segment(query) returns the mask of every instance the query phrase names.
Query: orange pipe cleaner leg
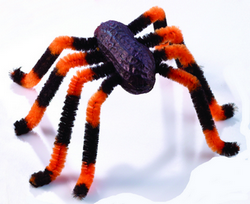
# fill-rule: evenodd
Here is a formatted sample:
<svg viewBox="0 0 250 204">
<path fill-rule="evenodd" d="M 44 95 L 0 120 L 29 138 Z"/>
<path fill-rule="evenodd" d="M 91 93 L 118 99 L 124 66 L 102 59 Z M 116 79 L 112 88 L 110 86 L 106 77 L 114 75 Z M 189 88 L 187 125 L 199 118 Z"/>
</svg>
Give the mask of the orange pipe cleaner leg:
<svg viewBox="0 0 250 204">
<path fill-rule="evenodd" d="M 156 59 L 164 59 L 162 60 L 176 59 L 178 62 L 180 67 L 197 78 L 199 81 L 205 94 L 205 96 L 208 102 L 211 113 L 213 117 L 216 121 L 219 120 L 224 120 L 229 118 L 233 116 L 236 108 L 234 104 L 232 103 L 227 104 L 220 106 L 217 102 L 204 76 L 203 72 L 197 64 L 194 59 L 192 55 L 184 44 L 176 44 L 167 46 L 164 47 L 160 46 L 158 47 L 163 49 L 156 50 L 154 53 Z"/>
<path fill-rule="evenodd" d="M 59 176 L 64 166 L 66 159 L 67 151 L 71 136 L 74 121 L 82 90 L 83 86 L 85 83 L 99 78 L 104 77 L 108 74 L 113 72 L 113 68 L 107 69 L 104 74 L 103 69 L 108 66 L 104 63 L 103 65 L 97 66 L 93 68 L 83 69 L 85 70 L 78 71 L 76 75 L 72 77 L 67 93 L 67 95 L 64 104 L 62 115 L 59 126 L 57 135 L 50 161 L 49 165 L 46 167 L 44 171 L 40 171 L 31 175 L 30 182 L 31 184 L 36 187 L 42 186 L 49 183 L 54 180 Z M 94 111 L 93 114 L 97 114 Z"/>
<path fill-rule="evenodd" d="M 80 98 L 80 96 L 83 86 L 83 84 L 94 79 L 93 76 L 96 74 L 90 69 L 87 69 L 77 72 L 77 75 L 72 77 L 68 90 L 62 114 L 61 121 L 59 125 L 58 133 L 56 137 L 56 142 L 55 140 L 53 151 L 49 165 L 44 170 L 33 174 L 30 179 L 30 182 L 33 186 L 38 187 L 47 184 L 56 179 L 57 176 L 59 176 L 64 166 L 66 159 L 67 151 L 70 140 L 73 124 L 75 117 Z"/>
<path fill-rule="evenodd" d="M 52 65 L 64 49 L 80 50 L 83 51 L 94 50 L 97 46 L 97 42 L 95 38 L 81 38 L 65 36 L 62 36 L 55 38 L 35 65 L 32 70 L 28 73 L 21 72 L 21 68 L 16 69 L 12 72 L 10 74 L 11 79 L 15 82 L 24 87 L 29 88 L 33 87 L 39 83 L 41 79 L 47 72 Z"/>
<path fill-rule="evenodd" d="M 213 151 L 226 156 L 231 156 L 237 154 L 239 150 L 239 146 L 235 143 L 225 142 L 221 140 L 218 133 L 213 120 L 212 117 L 207 100 L 201 85 L 199 81 L 196 77 L 185 71 L 180 69 L 174 69 L 164 64 L 159 66 L 159 73 L 164 76 L 169 78 L 183 85 L 188 88 L 196 111 L 204 134 L 208 145 Z"/>
<path fill-rule="evenodd" d="M 81 172 L 79 178 L 73 191 L 74 196 L 81 199 L 86 196 L 93 181 L 95 168 L 99 136 L 100 114 L 101 106 L 108 96 L 112 91 L 114 87 L 120 83 L 120 77 L 117 75 L 112 75 L 103 82 L 100 89 L 92 96 L 88 103 L 88 107 L 87 108 L 85 129 L 84 142 L 82 162 Z"/>
<path fill-rule="evenodd" d="M 85 126 L 84 147 L 82 166 L 80 175 L 75 187 L 73 193 L 75 197 L 81 198 L 85 197 L 93 181 L 94 175 L 96 155 L 97 153 L 98 138 L 99 134 L 100 112 L 102 103 L 105 101 L 108 95 L 101 90 L 100 90 L 94 94 L 91 98 L 88 104 L 86 118 L 87 122 Z"/>
<path fill-rule="evenodd" d="M 216 121 L 225 120 L 232 117 L 234 114 L 234 112 L 236 108 L 234 104 L 233 103 L 225 104 L 221 106 L 220 106 L 214 98 L 212 98 L 210 103 L 209 106 L 210 109 L 213 117 Z"/>
<path fill-rule="evenodd" d="M 158 29 L 153 33 L 151 33 L 142 37 L 136 37 L 137 41 L 146 46 L 150 48 L 153 47 L 157 50 L 161 50 L 167 47 L 171 44 L 179 44 L 183 43 L 183 37 L 181 32 L 177 27 L 173 26 L 169 27 L 163 27 Z"/>
<path fill-rule="evenodd" d="M 203 72 L 197 64 L 196 62 L 191 64 L 187 67 L 185 67 L 185 71 L 186 71 L 197 77 L 201 84 L 207 99 L 211 113 L 213 117 L 216 121 L 223 120 L 230 118 L 233 116 L 236 108 L 234 104 L 232 103 L 225 104 L 221 106 L 222 105 L 219 105 L 214 96 L 211 90 L 209 85 L 204 76 Z"/>
<path fill-rule="evenodd" d="M 33 87 L 39 83 L 41 79 L 47 72 L 51 66 L 55 61 L 63 50 L 64 49 L 71 48 L 69 49 L 74 49 L 73 43 L 75 38 L 71 37 L 65 36 L 56 37 L 39 60 L 30 72 L 26 74 L 26 73 L 22 72 L 19 68 L 13 71 L 10 75 L 13 81 L 24 87 L 29 88 Z"/>
<path fill-rule="evenodd" d="M 154 28 L 155 30 L 164 27 L 168 26 L 167 25 L 165 13 L 163 9 L 158 7 L 152 7 L 152 8 L 145 12 L 129 24 L 128 27 L 132 32 L 132 33 L 136 34 L 141 31 L 149 25 L 153 23 Z"/>
<path fill-rule="evenodd" d="M 65 160 L 66 162 L 67 149 L 66 145 L 62 144 L 56 144 L 55 142 L 55 145 L 53 149 L 52 157 L 49 164 L 44 171 L 40 171 L 31 175 L 31 177 L 29 181 L 34 187 L 39 187 L 47 184 L 54 180 L 61 172 L 64 166 Z"/>
<path fill-rule="evenodd" d="M 21 135 L 26 133 L 33 129 L 40 121 L 47 107 L 54 96 L 59 87 L 70 68 L 75 68 L 73 67 L 81 66 L 90 65 L 97 62 L 101 62 L 103 59 L 99 52 L 95 52 L 85 53 L 80 52 L 78 53 L 69 54 L 61 59 L 60 59 L 43 88 L 39 94 L 31 110 L 27 116 L 23 119 L 14 123 L 16 135 Z M 95 58 L 95 61 L 89 59 Z"/>
</svg>

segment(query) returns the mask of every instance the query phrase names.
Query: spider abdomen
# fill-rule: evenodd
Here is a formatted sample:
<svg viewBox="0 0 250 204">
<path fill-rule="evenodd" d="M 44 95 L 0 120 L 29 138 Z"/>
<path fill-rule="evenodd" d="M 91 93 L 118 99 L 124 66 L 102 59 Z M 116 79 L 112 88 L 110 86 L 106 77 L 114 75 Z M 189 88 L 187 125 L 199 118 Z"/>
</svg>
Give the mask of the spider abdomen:
<svg viewBox="0 0 250 204">
<path fill-rule="evenodd" d="M 98 42 L 98 46 L 107 58 L 107 60 L 111 61 L 119 74 L 122 78 L 121 86 L 130 93 L 135 94 L 139 94 L 149 92 L 153 88 L 155 81 L 155 63 L 154 58 L 150 50 L 145 46 L 140 43 L 135 39 L 133 34 L 127 26 L 119 22 L 113 21 L 108 21 L 101 24 L 95 31 L 95 36 Z"/>
</svg>

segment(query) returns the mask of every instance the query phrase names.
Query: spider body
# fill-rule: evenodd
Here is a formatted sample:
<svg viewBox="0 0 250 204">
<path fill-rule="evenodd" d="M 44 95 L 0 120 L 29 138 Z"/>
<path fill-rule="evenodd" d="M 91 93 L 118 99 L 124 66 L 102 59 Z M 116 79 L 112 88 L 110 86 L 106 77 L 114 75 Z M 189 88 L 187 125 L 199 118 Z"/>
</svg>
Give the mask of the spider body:
<svg viewBox="0 0 250 204">
<path fill-rule="evenodd" d="M 35 188 L 49 183 L 57 178 L 63 169 L 66 158 L 68 146 L 70 142 L 73 124 L 84 84 L 91 81 L 105 78 L 97 92 L 90 99 L 87 106 L 81 172 L 73 191 L 74 197 L 83 198 L 87 195 L 93 181 L 97 154 L 100 123 L 100 116 L 101 106 L 115 87 L 119 85 L 131 94 L 140 94 L 148 92 L 153 88 L 155 81 L 155 75 L 158 74 L 179 83 L 188 89 L 204 135 L 207 143 L 211 150 L 225 156 L 232 156 L 238 153 L 239 147 L 236 142 L 225 142 L 220 139 L 214 120 L 224 120 L 234 115 L 235 105 L 230 103 L 220 106 L 217 102 L 206 80 L 202 71 L 185 45 L 181 31 L 176 26 L 167 26 L 165 12 L 160 7 L 153 7 L 127 25 L 114 21 L 108 21 L 100 25 L 96 30 L 92 38 L 82 38 L 66 36 L 62 36 L 55 38 L 29 73 L 22 72 L 20 68 L 14 70 L 10 75 L 13 81 L 26 88 L 35 87 L 64 49 L 70 49 L 79 51 L 59 59 L 45 84 L 26 117 L 14 123 L 15 131 L 17 135 L 25 134 L 38 125 L 51 101 L 67 73 L 72 68 L 84 66 L 90 66 L 79 71 L 72 78 L 68 88 L 66 97 L 50 161 L 45 170 L 32 174 L 30 182 Z M 142 37 L 135 37 L 135 35 L 152 23 L 155 31 Z M 175 58 L 177 67 L 172 67 L 163 62 Z"/>
<path fill-rule="evenodd" d="M 107 58 L 108 60 L 112 62 L 116 70 L 122 78 L 121 86 L 130 93 L 135 94 L 139 94 L 149 92 L 153 88 L 155 81 L 155 64 L 153 55 L 147 47 L 137 41 L 134 37 L 134 35 L 129 28 L 125 25 L 119 22 L 113 21 L 108 21 L 101 24 L 96 30 L 94 34 L 98 42 L 98 46 Z"/>
</svg>

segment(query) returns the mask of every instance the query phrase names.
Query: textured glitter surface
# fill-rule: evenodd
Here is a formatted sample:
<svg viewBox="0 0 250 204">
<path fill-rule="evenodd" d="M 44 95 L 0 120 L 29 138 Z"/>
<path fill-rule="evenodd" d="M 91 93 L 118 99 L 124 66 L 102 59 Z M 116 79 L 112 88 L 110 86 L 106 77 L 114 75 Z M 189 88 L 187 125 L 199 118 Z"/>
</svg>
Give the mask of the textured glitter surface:
<svg viewBox="0 0 250 204">
<path fill-rule="evenodd" d="M 145 46 L 136 41 L 133 34 L 124 24 L 114 21 L 108 21 L 103 23 L 97 28 L 95 32 L 95 36 L 98 40 L 98 45 L 100 49 L 104 54 L 114 65 L 116 69 L 123 79 L 122 87 L 127 91 L 134 94 L 139 94 L 149 92 L 153 88 L 155 81 L 155 64 L 153 56 L 149 49 Z"/>
</svg>

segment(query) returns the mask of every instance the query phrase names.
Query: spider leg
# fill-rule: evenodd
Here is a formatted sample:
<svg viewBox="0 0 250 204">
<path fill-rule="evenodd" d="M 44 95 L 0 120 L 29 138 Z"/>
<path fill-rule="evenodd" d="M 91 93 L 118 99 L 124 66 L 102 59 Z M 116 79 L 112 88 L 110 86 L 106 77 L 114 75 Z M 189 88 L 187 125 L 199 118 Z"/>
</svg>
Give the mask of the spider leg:
<svg viewBox="0 0 250 204">
<path fill-rule="evenodd" d="M 111 76 L 104 81 L 99 89 L 91 98 L 88 103 L 86 118 L 85 131 L 84 140 L 83 153 L 81 171 L 79 178 L 73 191 L 74 196 L 81 199 L 86 196 L 93 181 L 95 168 L 96 156 L 97 154 L 98 140 L 100 121 L 100 114 L 101 106 L 116 85 L 120 84 L 120 77 L 116 74 Z"/>
<path fill-rule="evenodd" d="M 172 45 L 162 47 L 154 52 L 155 58 L 158 64 L 163 60 L 172 59 L 176 59 L 178 67 L 185 70 L 187 72 L 197 77 L 200 82 L 205 94 L 206 98 L 208 102 L 211 113 L 213 117 L 216 121 L 223 120 L 230 118 L 234 115 L 235 110 L 235 106 L 233 103 L 225 104 L 221 106 L 219 105 L 214 96 L 207 81 L 204 76 L 203 72 L 199 66 L 197 64 L 192 55 L 184 44 L 184 43 L 180 44 Z"/>
<path fill-rule="evenodd" d="M 158 63 L 160 60 L 178 59 L 184 68 L 182 69 L 178 69 L 168 68 L 166 64 L 157 64 L 157 72 L 164 76 L 169 78 L 187 87 L 190 93 L 201 125 L 209 147 L 214 151 L 222 155 L 231 156 L 237 154 L 239 150 L 239 146 L 235 143 L 231 143 L 225 142 L 220 139 L 212 117 L 207 98 L 204 91 L 199 79 L 195 76 L 185 71 L 185 67 L 187 67 L 195 63 L 195 61 L 193 57 L 185 45 L 181 44 L 175 44 L 167 46 L 161 50 L 157 50 L 153 53 L 156 60 Z"/>
<path fill-rule="evenodd" d="M 85 69 L 77 72 L 77 74 L 71 79 L 64 104 L 62 115 L 61 117 L 57 135 L 55 141 L 53 151 L 49 165 L 45 169 L 44 171 L 40 171 L 31 175 L 30 182 L 34 187 L 44 186 L 43 185 L 47 184 L 56 179 L 57 176 L 59 176 L 64 166 L 66 159 L 67 152 L 68 146 L 70 142 L 73 125 L 75 118 L 76 113 L 80 98 L 80 96 L 83 86 L 87 82 L 92 81 L 104 77 L 113 73 L 115 69 L 110 62 L 102 65 L 91 68 Z"/>
<path fill-rule="evenodd" d="M 138 41 L 148 47 L 155 47 L 156 50 L 160 50 L 167 46 L 171 44 L 180 44 L 185 45 L 182 33 L 177 27 L 173 26 L 167 26 L 166 20 L 161 20 L 165 14 L 162 9 L 157 7 L 153 7 L 140 16 L 128 25 L 131 31 L 135 34 L 139 32 L 146 27 L 151 23 L 154 22 L 154 26 L 155 32 L 145 35 L 146 36 L 136 38 Z M 224 120 L 229 118 L 233 116 L 235 111 L 235 104 L 231 103 L 220 106 L 216 100 L 203 74 L 203 72 L 195 61 L 193 64 L 186 66 L 185 70 L 198 78 L 203 88 L 208 101 L 211 112 L 213 117 L 216 121 L 220 120 Z M 176 60 L 177 65 L 179 68 L 183 68 L 183 66 L 177 58 Z"/>
<path fill-rule="evenodd" d="M 38 84 L 42 77 L 46 74 L 48 70 L 52 65 L 64 49 L 81 50 L 92 50 L 96 48 L 97 47 L 97 43 L 96 38 L 81 38 L 65 36 L 62 36 L 55 38 L 35 65 L 32 70 L 28 73 L 21 72 L 21 68 L 15 69 L 10 75 L 13 81 L 24 87 L 29 88 L 30 88 Z"/>
<path fill-rule="evenodd" d="M 136 34 L 141 31 L 153 22 L 155 33 L 152 33 L 148 34 L 142 38 L 141 37 L 137 38 L 138 41 L 148 47 L 153 47 L 157 45 L 160 49 L 161 44 L 169 43 L 183 43 L 183 39 L 181 31 L 178 28 L 174 26 L 168 27 L 167 24 L 164 10 L 162 8 L 156 7 L 152 7 L 152 8 L 145 12 L 136 19 L 129 24 L 128 27 L 134 34 Z"/>
<path fill-rule="evenodd" d="M 165 13 L 163 9 L 158 7 L 152 7 L 152 8 L 142 14 L 137 18 L 134 20 L 129 24 L 128 23 L 128 27 L 132 32 L 135 35 L 144 29 L 149 25 L 153 23 L 154 29 L 158 29 L 164 27 L 168 26 L 167 25 Z"/>
<path fill-rule="evenodd" d="M 174 59 L 178 59 L 182 65 L 183 69 L 184 69 L 190 65 L 190 64 L 194 64 L 195 62 L 194 58 L 190 52 L 184 44 L 172 44 L 174 45 L 170 45 L 166 46 L 159 50 L 155 50 L 153 53 L 155 59 L 156 65 L 158 65 L 163 61 Z"/>
<path fill-rule="evenodd" d="M 230 156 L 236 155 L 239 151 L 239 147 L 236 142 L 230 143 L 232 142 L 225 142 L 220 139 L 219 135 L 214 123 L 204 91 L 199 81 L 196 77 L 185 71 L 181 69 L 176 69 L 169 67 L 165 64 L 161 64 L 158 69 L 160 74 L 165 77 L 169 78 L 187 87 L 190 93 L 196 111 L 204 134 L 208 145 L 212 151 L 216 152 L 221 155 Z"/>
<path fill-rule="evenodd" d="M 211 112 L 213 117 L 216 121 L 225 120 L 229 118 L 233 117 L 236 107 L 233 103 L 230 103 L 222 105 L 222 106 L 218 104 L 217 100 L 215 98 L 214 94 L 213 94 L 207 81 L 204 76 L 203 72 L 199 66 L 195 63 L 192 64 L 185 68 L 185 72 L 186 71 L 197 77 L 199 80 L 205 93 L 209 106 Z"/>
<path fill-rule="evenodd" d="M 156 30 L 155 31 L 155 32 L 147 34 L 144 36 L 136 38 L 138 42 L 150 48 L 151 47 L 155 47 L 155 49 L 159 50 L 170 44 L 183 44 L 183 36 L 180 29 L 174 26 L 169 26 L 167 27 L 160 28 Z"/>
<path fill-rule="evenodd" d="M 81 66 L 90 65 L 98 63 L 106 60 L 101 53 L 96 51 L 85 53 L 81 52 L 70 54 L 59 60 L 49 78 L 42 89 L 27 116 L 19 121 L 14 122 L 15 130 L 16 134 L 19 135 L 24 134 L 28 132 L 34 128 L 40 121 L 45 111 L 51 100 L 54 96 L 60 85 L 63 79 L 66 75 L 70 68 Z"/>
<path fill-rule="evenodd" d="M 173 26 L 167 26 L 166 18 L 163 9 L 158 7 L 154 7 L 149 10 L 145 12 L 136 19 L 129 24 L 128 26 L 133 33 L 136 34 L 146 28 L 149 24 L 153 23 L 155 32 L 146 35 L 142 37 L 138 37 L 137 40 L 141 43 L 148 47 L 155 47 L 155 49 L 160 50 L 169 45 L 170 44 L 180 44 L 185 45 L 182 33 L 177 27 Z M 209 103 L 210 110 L 214 119 L 217 120 L 224 120 L 229 118 L 233 116 L 235 111 L 235 104 L 231 103 L 220 106 L 216 100 L 203 74 L 203 72 L 195 61 L 193 64 L 186 66 L 185 70 L 198 78 L 204 90 L 206 96 Z M 176 61 L 178 68 L 183 68 L 182 62 L 181 64 L 178 58 Z"/>
</svg>

